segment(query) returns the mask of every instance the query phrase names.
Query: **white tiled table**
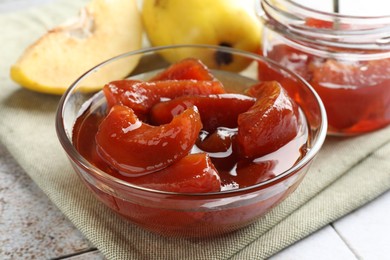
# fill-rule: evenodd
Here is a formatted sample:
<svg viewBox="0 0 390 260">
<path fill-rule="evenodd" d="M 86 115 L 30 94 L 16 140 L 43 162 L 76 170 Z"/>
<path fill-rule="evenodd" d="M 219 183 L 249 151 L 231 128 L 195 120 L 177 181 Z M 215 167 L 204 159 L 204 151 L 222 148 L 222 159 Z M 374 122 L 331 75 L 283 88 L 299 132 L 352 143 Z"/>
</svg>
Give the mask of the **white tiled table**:
<svg viewBox="0 0 390 260">
<path fill-rule="evenodd" d="M 105 258 L 88 241 L 63 215 L 48 199 L 45 195 L 26 174 L 2 145 L 0 143 L 0 259 L 64 259 L 81 260 L 86 259 L 99 260 Z M 273 260 L 339 259 L 346 260 L 360 259 L 371 260 L 382 260 L 390 259 L 390 191 L 372 202 L 293 245 L 271 258 Z"/>
<path fill-rule="evenodd" d="M 379 260 L 383 260 L 390 259 L 390 190 L 370 203 L 320 230 L 306 238 L 300 241 L 271 258 L 273 260 L 297 259 L 301 260 L 322 259 L 339 259 L 348 260 L 352 259 Z"/>
</svg>

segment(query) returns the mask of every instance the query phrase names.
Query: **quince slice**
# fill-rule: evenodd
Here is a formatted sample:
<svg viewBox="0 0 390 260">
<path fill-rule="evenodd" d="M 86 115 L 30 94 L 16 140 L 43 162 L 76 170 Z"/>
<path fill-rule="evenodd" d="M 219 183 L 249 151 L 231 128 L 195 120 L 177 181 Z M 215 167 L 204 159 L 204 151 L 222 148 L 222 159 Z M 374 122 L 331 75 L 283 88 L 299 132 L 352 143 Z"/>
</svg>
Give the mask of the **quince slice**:
<svg viewBox="0 0 390 260">
<path fill-rule="evenodd" d="M 54 94 L 62 94 L 79 77 L 94 66 L 117 55 L 140 48 L 142 43 L 142 23 L 136 0 L 93 0 L 80 11 L 80 16 L 74 20 L 50 30 L 36 42 L 27 48 L 20 58 L 11 68 L 11 78 L 17 83 L 26 88 L 40 92 Z M 111 80 L 123 78 L 128 75 L 138 62 L 136 58 L 129 58 L 103 68 L 104 72 L 100 73 L 84 82 L 83 87 L 85 91 L 95 91 Z"/>
</svg>

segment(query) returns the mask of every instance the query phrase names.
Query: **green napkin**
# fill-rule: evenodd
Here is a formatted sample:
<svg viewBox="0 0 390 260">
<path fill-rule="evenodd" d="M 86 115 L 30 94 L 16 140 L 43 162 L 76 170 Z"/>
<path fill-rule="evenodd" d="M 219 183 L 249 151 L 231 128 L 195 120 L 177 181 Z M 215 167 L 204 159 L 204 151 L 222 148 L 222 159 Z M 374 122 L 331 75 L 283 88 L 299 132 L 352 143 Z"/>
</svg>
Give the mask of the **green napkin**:
<svg viewBox="0 0 390 260">
<path fill-rule="evenodd" d="M 390 188 L 390 127 L 378 131 L 373 133 L 351 138 L 340 138 L 328 137 L 322 149 L 301 185 L 290 197 L 263 218 L 246 228 L 219 238 L 198 240 L 171 238 L 167 238 L 147 232 L 119 218 L 94 198 L 90 192 L 84 187 L 72 169 L 56 137 L 54 122 L 59 97 L 36 93 L 21 88 L 9 79 L 9 69 L 26 47 L 34 41 L 48 29 L 76 14 L 79 7 L 86 2 L 76 1 L 58 1 L 42 7 L 19 12 L 0 15 L 1 38 L 0 81 L 0 140 L 28 174 L 58 207 L 108 259 L 228 259 L 262 259 L 268 257 L 375 198 Z"/>
</svg>

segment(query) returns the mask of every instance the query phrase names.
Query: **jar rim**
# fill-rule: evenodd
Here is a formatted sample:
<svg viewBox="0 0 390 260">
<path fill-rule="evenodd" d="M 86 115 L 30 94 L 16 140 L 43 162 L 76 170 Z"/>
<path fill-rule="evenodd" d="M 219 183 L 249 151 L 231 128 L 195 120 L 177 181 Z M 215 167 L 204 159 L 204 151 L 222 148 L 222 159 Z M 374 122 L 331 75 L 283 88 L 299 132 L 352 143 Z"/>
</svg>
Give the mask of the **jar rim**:
<svg viewBox="0 0 390 260">
<path fill-rule="evenodd" d="M 366 15 L 368 16 L 358 15 L 346 14 L 333 12 L 329 12 L 321 10 L 318 10 L 304 5 L 292 0 L 262 0 L 263 2 L 267 2 L 271 4 L 274 3 L 274 5 L 278 5 L 284 4 L 288 9 L 295 8 L 299 8 L 308 12 L 318 15 L 318 14 L 322 16 L 331 16 L 340 18 L 351 19 L 356 19 L 358 23 L 362 21 L 360 20 L 366 20 L 368 19 L 373 20 L 390 19 L 390 14 L 388 15 Z M 364 21 L 365 24 L 368 21 Z"/>
<path fill-rule="evenodd" d="M 333 13 L 311 8 L 290 0 L 261 0 L 261 7 L 264 12 L 261 16 L 265 24 L 272 29 L 280 32 L 295 40 L 308 42 L 316 45 L 346 48 L 350 48 L 368 50 L 390 50 L 390 15 L 370 16 L 362 16 Z M 310 19 L 315 22 L 319 22 L 321 26 L 307 24 Z"/>
</svg>

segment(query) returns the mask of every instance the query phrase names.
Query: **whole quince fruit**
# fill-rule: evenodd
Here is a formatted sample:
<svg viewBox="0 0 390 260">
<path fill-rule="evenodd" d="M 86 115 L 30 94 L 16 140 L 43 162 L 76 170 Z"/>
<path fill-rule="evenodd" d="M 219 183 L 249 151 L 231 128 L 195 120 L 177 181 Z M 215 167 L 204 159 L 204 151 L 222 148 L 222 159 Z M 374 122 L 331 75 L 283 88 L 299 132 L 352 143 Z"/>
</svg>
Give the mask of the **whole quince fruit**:
<svg viewBox="0 0 390 260">
<path fill-rule="evenodd" d="M 225 46 L 247 51 L 252 52 L 259 52 L 261 45 L 262 24 L 255 11 L 255 2 L 252 0 L 179 0 L 144 0 L 142 12 L 142 17 L 147 36 L 152 46 L 172 45 L 183 44 L 201 44 Z M 222 68 L 236 71 L 245 68 L 248 64 L 247 60 L 241 59 L 227 53 L 210 53 L 199 51 L 192 49 L 184 49 L 171 55 L 162 55 L 172 63 L 187 57 L 196 57 L 201 59 L 209 68 Z"/>
<path fill-rule="evenodd" d="M 94 66 L 112 57 L 141 47 L 143 30 L 142 25 L 141 15 L 138 9 L 136 0 L 92 0 L 86 7 L 80 10 L 80 16 L 68 22 L 49 31 L 34 43 L 28 47 L 18 60 L 11 68 L 11 78 L 22 86 L 35 91 L 53 94 L 62 94 L 79 77 Z M 85 91 L 95 91 L 111 80 L 125 77 L 136 66 L 138 59 L 125 59 L 121 64 L 109 65 L 102 68 L 103 72 L 96 75 L 83 85 Z"/>
</svg>

